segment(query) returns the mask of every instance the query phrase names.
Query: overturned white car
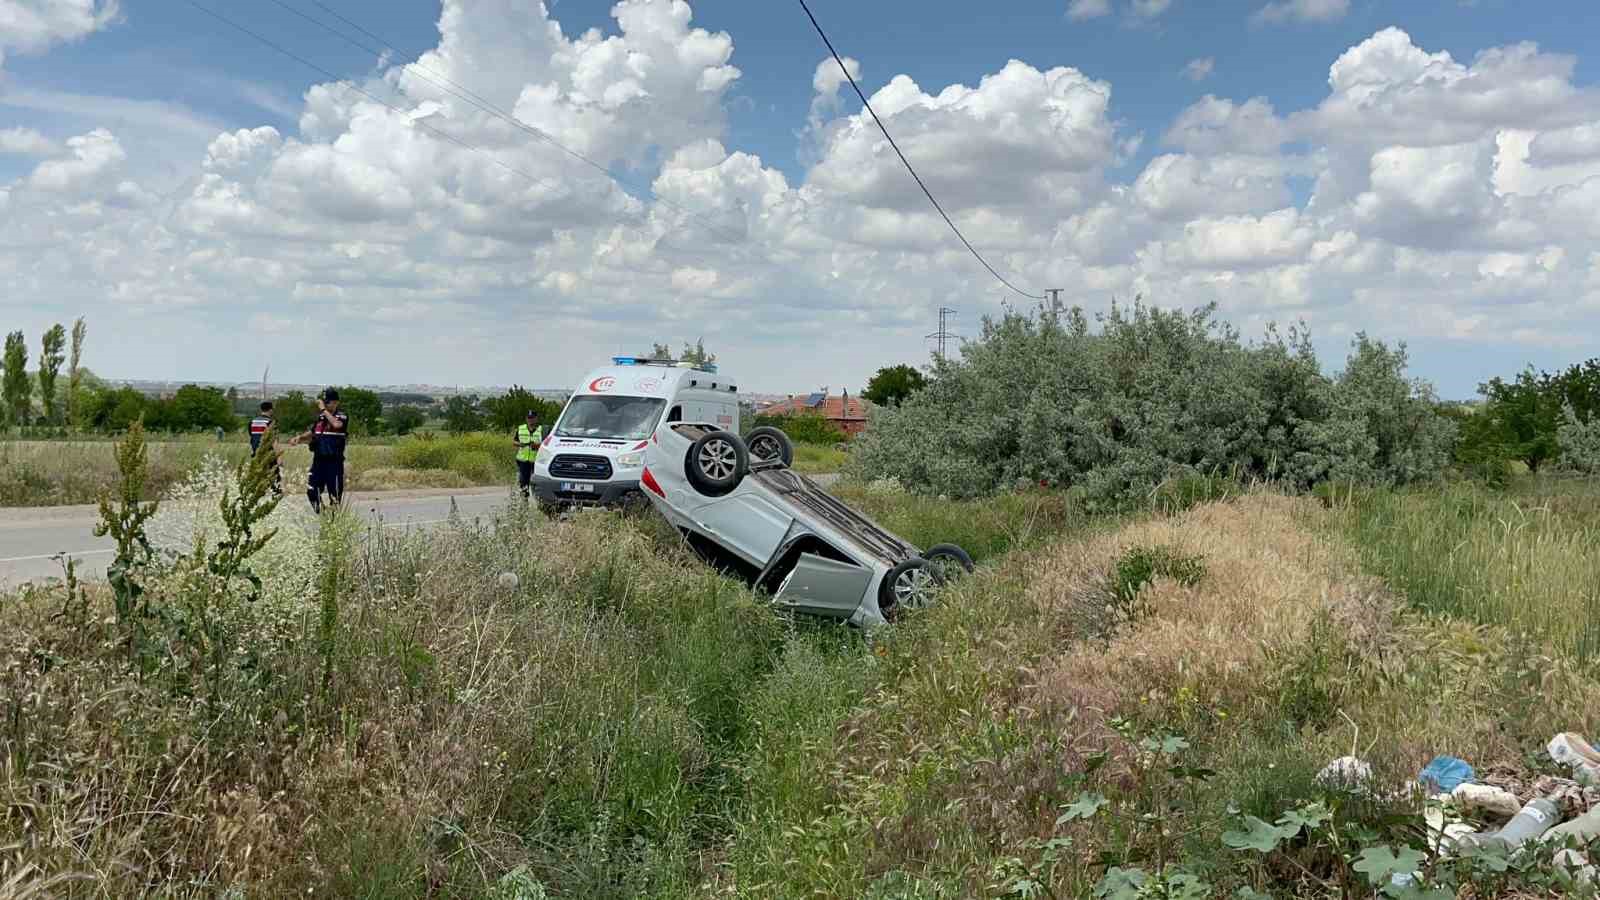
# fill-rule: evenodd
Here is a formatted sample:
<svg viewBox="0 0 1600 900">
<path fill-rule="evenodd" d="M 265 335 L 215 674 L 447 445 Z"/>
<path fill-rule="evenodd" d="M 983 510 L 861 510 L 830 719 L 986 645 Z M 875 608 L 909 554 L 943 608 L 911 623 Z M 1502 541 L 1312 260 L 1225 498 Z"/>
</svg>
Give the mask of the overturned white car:
<svg viewBox="0 0 1600 900">
<path fill-rule="evenodd" d="M 790 469 L 794 451 L 788 437 L 775 428 L 756 428 L 746 440 L 711 423 L 663 422 L 650 438 L 640 483 L 647 498 L 705 560 L 740 575 L 786 609 L 844 619 L 865 627 L 893 620 L 902 611 L 926 605 L 940 585 L 972 569 L 971 557 L 958 546 L 944 543 L 922 551 L 834 498 L 810 479 Z"/>
</svg>

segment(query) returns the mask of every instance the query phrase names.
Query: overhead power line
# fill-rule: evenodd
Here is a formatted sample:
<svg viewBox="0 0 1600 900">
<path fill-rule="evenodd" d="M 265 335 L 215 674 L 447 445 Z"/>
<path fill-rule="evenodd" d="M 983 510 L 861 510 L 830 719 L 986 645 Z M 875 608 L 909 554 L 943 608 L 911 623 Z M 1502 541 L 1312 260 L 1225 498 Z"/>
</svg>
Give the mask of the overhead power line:
<svg viewBox="0 0 1600 900">
<path fill-rule="evenodd" d="M 868 99 L 850 72 L 810 9 L 805 0 L 799 0 L 800 4 L 837 64 L 841 72 L 848 81 L 902 163 L 946 223 L 974 257 L 1001 283 L 1019 295 L 1036 300 L 1047 299 L 1042 295 L 1035 295 L 1019 288 L 1007 279 L 988 262 L 962 233 L 925 184 L 887 130 L 883 122 L 872 108 Z"/>
</svg>

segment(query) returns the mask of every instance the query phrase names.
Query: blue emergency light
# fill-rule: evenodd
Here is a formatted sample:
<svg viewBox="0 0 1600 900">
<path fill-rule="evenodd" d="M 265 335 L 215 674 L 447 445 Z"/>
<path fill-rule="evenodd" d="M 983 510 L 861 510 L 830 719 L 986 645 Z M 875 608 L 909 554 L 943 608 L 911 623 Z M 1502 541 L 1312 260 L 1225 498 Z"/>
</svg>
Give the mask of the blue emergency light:
<svg viewBox="0 0 1600 900">
<path fill-rule="evenodd" d="M 632 356 L 613 356 L 612 361 L 615 366 L 658 365 L 672 362 L 669 360 L 657 360 Z M 695 365 L 680 362 L 675 365 L 715 374 L 717 371 L 717 365 L 710 363 Z"/>
</svg>

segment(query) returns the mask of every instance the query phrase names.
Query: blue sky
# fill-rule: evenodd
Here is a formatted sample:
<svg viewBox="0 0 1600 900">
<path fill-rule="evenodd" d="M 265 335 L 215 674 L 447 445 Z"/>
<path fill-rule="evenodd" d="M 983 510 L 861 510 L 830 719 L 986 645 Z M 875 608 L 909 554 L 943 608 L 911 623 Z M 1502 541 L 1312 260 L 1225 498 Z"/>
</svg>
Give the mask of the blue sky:
<svg viewBox="0 0 1600 900">
<path fill-rule="evenodd" d="M 1583 55 L 1600 31 L 1600 5 L 1582 0 L 1541 0 L 1534 4 L 1494 0 L 1355 0 L 1347 17 L 1337 23 L 1268 28 L 1246 24 L 1261 2 L 1178 2 L 1156 22 L 1138 22 L 1117 14 L 1089 21 L 1070 21 L 1064 0 L 1007 0 L 1005 14 L 994 15 L 994 5 L 940 0 L 812 0 L 812 8 L 840 51 L 864 62 L 862 85 L 870 92 L 894 74 L 907 74 L 925 87 L 975 82 L 1013 57 L 1042 68 L 1067 64 L 1113 84 L 1115 116 L 1156 137 L 1182 109 L 1206 93 L 1238 98 L 1266 95 L 1281 110 L 1311 106 L 1327 92 L 1326 62 L 1382 27 L 1401 26 L 1421 45 L 1467 60 L 1484 48 L 1523 40 L 1578 57 L 1578 82 L 1600 81 L 1600 54 Z M 230 128 L 266 124 L 293 130 L 300 92 L 326 78 L 176 0 L 123 0 L 125 22 L 86 41 L 54 49 L 48 56 L 18 59 L 7 65 L 15 82 L 94 95 L 113 85 L 119 96 L 182 103 Z M 797 180 L 802 172 L 794 141 L 812 97 L 811 76 L 824 50 L 797 3 L 702 0 L 693 4 L 695 25 L 732 34 L 737 48 L 733 62 L 743 73 L 729 103 L 730 144 L 749 149 Z M 267 0 L 248 10 L 233 2 L 213 6 L 341 76 L 356 77 L 373 69 L 373 57 Z M 327 4 L 412 57 L 437 43 L 438 2 L 334 0 Z M 615 33 L 611 0 L 561 0 L 550 8 L 569 36 L 592 27 Z M 1185 65 L 1198 58 L 1215 59 L 1213 75 L 1199 83 L 1181 77 Z M 245 86 L 265 88 L 281 108 L 265 108 Z M 1159 150 L 1152 139 L 1128 166 L 1135 170 Z M 303 11 L 339 26 L 307 0 L 286 0 Z"/>
<path fill-rule="evenodd" d="M 1600 33 L 1600 4 L 1562 0 L 1534 4 L 1487 0 L 1351 0 L 1345 13 L 1315 21 L 1253 22 L 1265 1 L 1204 3 L 1175 0 L 1157 16 L 1141 17 L 1131 10 L 1136 0 L 1108 0 L 1109 14 L 1090 18 L 1069 16 L 1068 0 L 979 4 L 926 0 L 813 0 L 812 7 L 841 52 L 862 62 L 864 88 L 873 93 L 897 75 L 907 75 L 930 96 L 951 84 L 976 85 L 1015 58 L 1041 72 L 1068 66 L 1112 91 L 1103 118 L 1119 143 L 1141 137 L 1137 149 L 1099 158 L 1096 187 L 1085 188 L 1079 201 L 1017 219 L 1017 229 L 1050 231 L 1097 204 L 1116 217 L 1119 202 L 1158 157 L 1176 149 L 1162 135 L 1201 98 L 1210 94 L 1236 105 L 1264 96 L 1283 121 L 1329 100 L 1329 65 L 1387 28 L 1401 28 L 1419 54 L 1449 53 L 1457 65 L 1469 68 L 1480 51 L 1531 40 L 1545 57 L 1570 54 L 1576 62 L 1566 82 L 1580 95 L 1563 110 L 1520 122 L 1514 113 L 1451 146 L 1494 145 L 1496 133 L 1558 131 L 1586 118 L 1587 94 L 1600 79 L 1600 52 L 1592 52 L 1592 36 Z M 4 54 L 0 128 L 32 128 L 62 152 L 68 138 L 99 128 L 110 131 L 126 159 L 118 164 L 124 181 L 137 181 L 150 222 L 176 235 L 159 246 L 188 241 L 188 260 L 203 255 L 204 230 L 180 227 L 209 139 L 223 132 L 271 125 L 287 143 L 303 137 L 298 126 L 307 88 L 329 80 L 176 0 L 122 0 L 118 21 L 91 33 Z M 1413 258 L 1405 237 L 1377 230 L 1371 240 L 1386 241 L 1392 271 L 1371 276 L 1375 296 L 1394 290 L 1421 271 L 1459 277 L 1468 254 L 1522 254 L 1528 259 L 1483 263 L 1479 272 L 1511 266 L 1524 279 L 1512 287 L 1484 287 L 1473 311 L 1450 312 L 1448 292 L 1411 315 L 1425 326 L 1411 333 L 1390 302 L 1373 298 L 1352 309 L 1350 285 L 1312 289 L 1303 302 L 1224 304 L 1224 316 L 1245 323 L 1307 314 L 1333 361 L 1352 330 L 1364 328 L 1392 337 L 1410 337 L 1419 373 L 1434 379 L 1448 395 L 1466 396 L 1480 379 L 1534 361 L 1551 367 L 1585 356 L 1582 341 L 1552 342 L 1530 332 L 1515 340 L 1503 339 L 1518 306 L 1553 322 L 1562 299 L 1547 272 L 1528 276 L 1530 260 L 1554 245 L 1549 238 L 1516 248 L 1497 238 L 1451 248 L 1424 241 L 1438 259 L 1434 270 Z M 812 77 L 825 52 L 797 4 L 704 0 L 693 3 L 693 25 L 731 37 L 731 62 L 741 73 L 717 98 L 723 120 L 705 132 L 727 150 L 753 154 L 792 189 L 832 190 L 827 202 L 852 203 L 848 133 L 860 105 L 850 95 L 828 112 L 831 134 L 818 166 L 818 134 L 805 132 L 815 94 Z M 105 317 L 173 337 L 167 351 L 143 356 L 114 355 L 99 367 L 123 375 L 219 377 L 236 352 L 185 357 L 177 346 L 212 331 L 248 330 L 276 320 L 270 290 L 247 309 L 233 309 L 200 295 L 185 304 L 195 312 L 174 320 L 151 305 L 116 304 Z M 1164 225 L 1143 226 L 1117 259 L 1021 273 L 1026 282 L 1078 278 L 1069 291 L 1090 305 L 1113 294 L 1125 297 L 1141 285 L 1163 285 L 1158 303 L 1186 306 L 1182 285 L 1218 284 L 1216 265 L 1203 266 L 1206 275 L 1172 274 L 1170 254 L 1188 253 L 1175 245 L 1161 252 L 1167 274 L 1154 278 L 1131 260 L 1150 257 L 1165 235 L 1191 226 L 1171 217 Z M 246 5 L 202 0 L 345 78 L 366 79 L 381 73 L 372 58 L 267 0 Z M 439 3 L 326 0 L 343 14 L 394 42 L 404 63 L 438 44 Z M 887 341 L 901 357 L 920 352 L 917 317 L 940 302 L 909 287 L 893 308 L 872 308 L 871 298 L 836 304 L 840 323 L 874 322 L 894 336 Z M 1275 201 L 1243 199 L 1223 212 L 1262 218 L 1280 203 L 1306 217 L 1319 178 L 1332 163 L 1313 166 L 1285 163 L 1271 191 L 1284 191 Z M 415 381 L 528 381 L 497 377 L 482 353 L 469 349 L 484 336 L 461 335 L 460 359 L 442 354 Z M 1299 131 L 1272 151 L 1284 158 L 1341 157 L 1340 140 L 1360 141 L 1364 128 L 1347 123 Z M 835 356 L 811 371 L 795 361 L 762 386 L 857 381 L 880 360 L 850 361 Z M 611 2 L 562 0 L 549 8 L 569 40 L 591 26 L 616 36 Z M 1320 222 L 1299 245 L 1302 253 L 1371 218 L 1383 197 Z M 751 336 L 746 345 L 737 330 L 712 328 L 723 346 L 754 363 L 769 358 L 775 335 Z M 984 299 L 967 303 L 968 321 L 998 308 L 996 294 L 959 259 L 940 259 Z M 1464 226 L 1454 212 L 1424 209 L 1424 222 L 1411 199 L 1392 208 L 1410 210 L 1382 228 Z M 40 154 L 0 153 L 0 183 L 24 184 L 40 162 Z M 731 310 L 792 301 L 748 283 L 721 296 Z M 1015 243 L 983 228 L 983 204 L 973 201 L 958 215 L 979 247 Z M 480 303 L 435 287 L 420 287 L 406 307 L 416 312 L 429 303 Z M 308 263 L 280 287 L 309 296 L 326 296 L 332 288 L 309 281 L 316 266 Z M 853 249 L 886 268 L 873 271 L 892 281 L 907 260 L 885 261 L 887 250 L 858 242 Z M 383 363 L 382 344 L 376 341 L 361 350 L 367 369 L 395 381 L 400 369 Z M 661 147 L 637 163 L 638 179 L 656 178 L 675 147 Z M 926 211 L 865 202 L 848 215 L 926 215 Z M 318 219 L 331 240 L 349 237 L 369 226 Z M 1223 281 L 1270 278 L 1265 266 L 1249 259 Z M 1569 268 L 1586 257 L 1588 244 L 1565 246 L 1558 264 Z M 651 333 L 666 334 L 698 326 L 666 315 Z M 584 365 L 576 350 L 549 376 L 556 381 Z M 1212 60 L 1209 74 L 1198 80 L 1184 74 L 1192 60 Z M 1573 271 L 1563 291 L 1594 282 L 1593 272 Z M 276 264 L 271 246 L 248 251 L 259 264 Z M 1589 169 L 1567 171 L 1568 187 L 1588 182 Z M 272 203 L 287 195 L 263 181 L 255 184 Z M 534 323 L 545 299 L 519 301 Z M 1040 141 L 1068 143 L 1078 135 L 1043 132 Z M 326 20 L 309 0 L 283 1 Z M 217 285 L 216 272 L 207 270 L 190 285 Z M 1479 324 L 1452 330 L 1446 320 L 1453 315 Z M 335 293 L 349 300 L 355 288 L 341 280 Z M 1026 268 L 1028 254 L 1019 250 L 1006 259 Z M 1434 154 L 1440 141 L 1419 138 L 1417 145 Z M 1058 237 L 1049 254 L 1075 252 Z M 314 322 L 322 314 L 306 305 L 299 314 Z M 1383 147 L 1361 145 L 1358 162 Z M 1555 323 L 1551 334 L 1572 336 L 1571 328 Z M 312 369 L 312 358 L 292 358 L 295 366 Z M 920 252 L 936 253 L 950 249 L 932 242 Z M 698 283 L 692 273 L 674 280 L 674 285 Z M 1402 135 L 1385 140 L 1395 146 L 1412 146 Z M 500 65 L 477 59 L 479 74 Z M 314 371 L 284 374 L 318 381 Z M 697 209 L 709 194 L 683 201 Z M 522 322 L 497 305 L 494 315 Z M 724 271 L 718 290 L 736 280 Z M 130 225 L 115 229 L 120 237 L 138 228 Z M 1211 155 L 1239 157 L 1234 148 Z M 366 286 L 382 293 L 382 278 Z M 92 0 L 28 0 L 87 3 Z"/>
</svg>

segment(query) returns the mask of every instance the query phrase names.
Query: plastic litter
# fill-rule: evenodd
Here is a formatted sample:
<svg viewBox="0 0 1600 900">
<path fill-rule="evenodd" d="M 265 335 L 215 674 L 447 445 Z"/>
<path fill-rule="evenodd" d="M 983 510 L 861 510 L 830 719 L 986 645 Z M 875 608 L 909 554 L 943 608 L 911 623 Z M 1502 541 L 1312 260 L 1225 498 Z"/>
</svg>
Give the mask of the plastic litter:
<svg viewBox="0 0 1600 900">
<path fill-rule="evenodd" d="M 1547 745 L 1548 753 L 1553 761 L 1570 769 L 1580 784 L 1593 785 L 1600 784 L 1600 751 L 1588 743 L 1583 736 L 1572 732 L 1556 734 Z"/>
<path fill-rule="evenodd" d="M 1597 872 L 1596 867 L 1592 865 L 1584 854 L 1572 849 L 1561 849 L 1554 854 L 1552 861 L 1554 867 L 1565 870 L 1580 884 L 1589 884 L 1595 879 Z"/>
<path fill-rule="evenodd" d="M 1447 811 L 1443 804 L 1451 799 L 1451 795 L 1441 794 L 1433 798 L 1424 811 L 1424 821 L 1428 831 L 1431 848 L 1439 853 L 1447 855 L 1456 848 L 1461 838 L 1476 833 L 1475 829 L 1467 823 L 1447 820 Z"/>
<path fill-rule="evenodd" d="M 1462 759 L 1442 755 L 1437 756 L 1424 767 L 1420 773 L 1418 780 L 1432 792 L 1451 792 L 1459 785 L 1474 781 L 1475 775 L 1473 767 Z"/>
<path fill-rule="evenodd" d="M 1509 853 L 1527 842 L 1543 835 L 1559 821 L 1560 811 L 1556 805 L 1548 800 L 1540 798 L 1529 802 L 1504 826 L 1496 832 L 1463 836 L 1458 842 L 1459 848 L 1473 850 L 1498 850 Z"/>
<path fill-rule="evenodd" d="M 1600 836 L 1600 807 L 1596 807 L 1588 812 L 1554 827 L 1546 835 L 1546 840 L 1564 842 L 1571 841 L 1581 846 L 1586 846 Z"/>
<path fill-rule="evenodd" d="M 1522 809 L 1522 803 L 1515 795 L 1503 789 L 1489 785 L 1465 783 L 1457 786 L 1450 794 L 1451 798 L 1464 810 L 1508 819 L 1515 816 Z"/>
<path fill-rule="evenodd" d="M 497 583 L 499 587 L 505 590 L 515 590 L 519 587 L 520 581 L 518 575 L 514 572 L 507 571 L 500 574 L 497 578 Z"/>
<path fill-rule="evenodd" d="M 1332 761 L 1318 774 L 1316 780 L 1325 787 L 1350 790 L 1364 786 L 1372 777 L 1372 770 L 1369 764 L 1353 756 L 1345 756 Z"/>
</svg>

